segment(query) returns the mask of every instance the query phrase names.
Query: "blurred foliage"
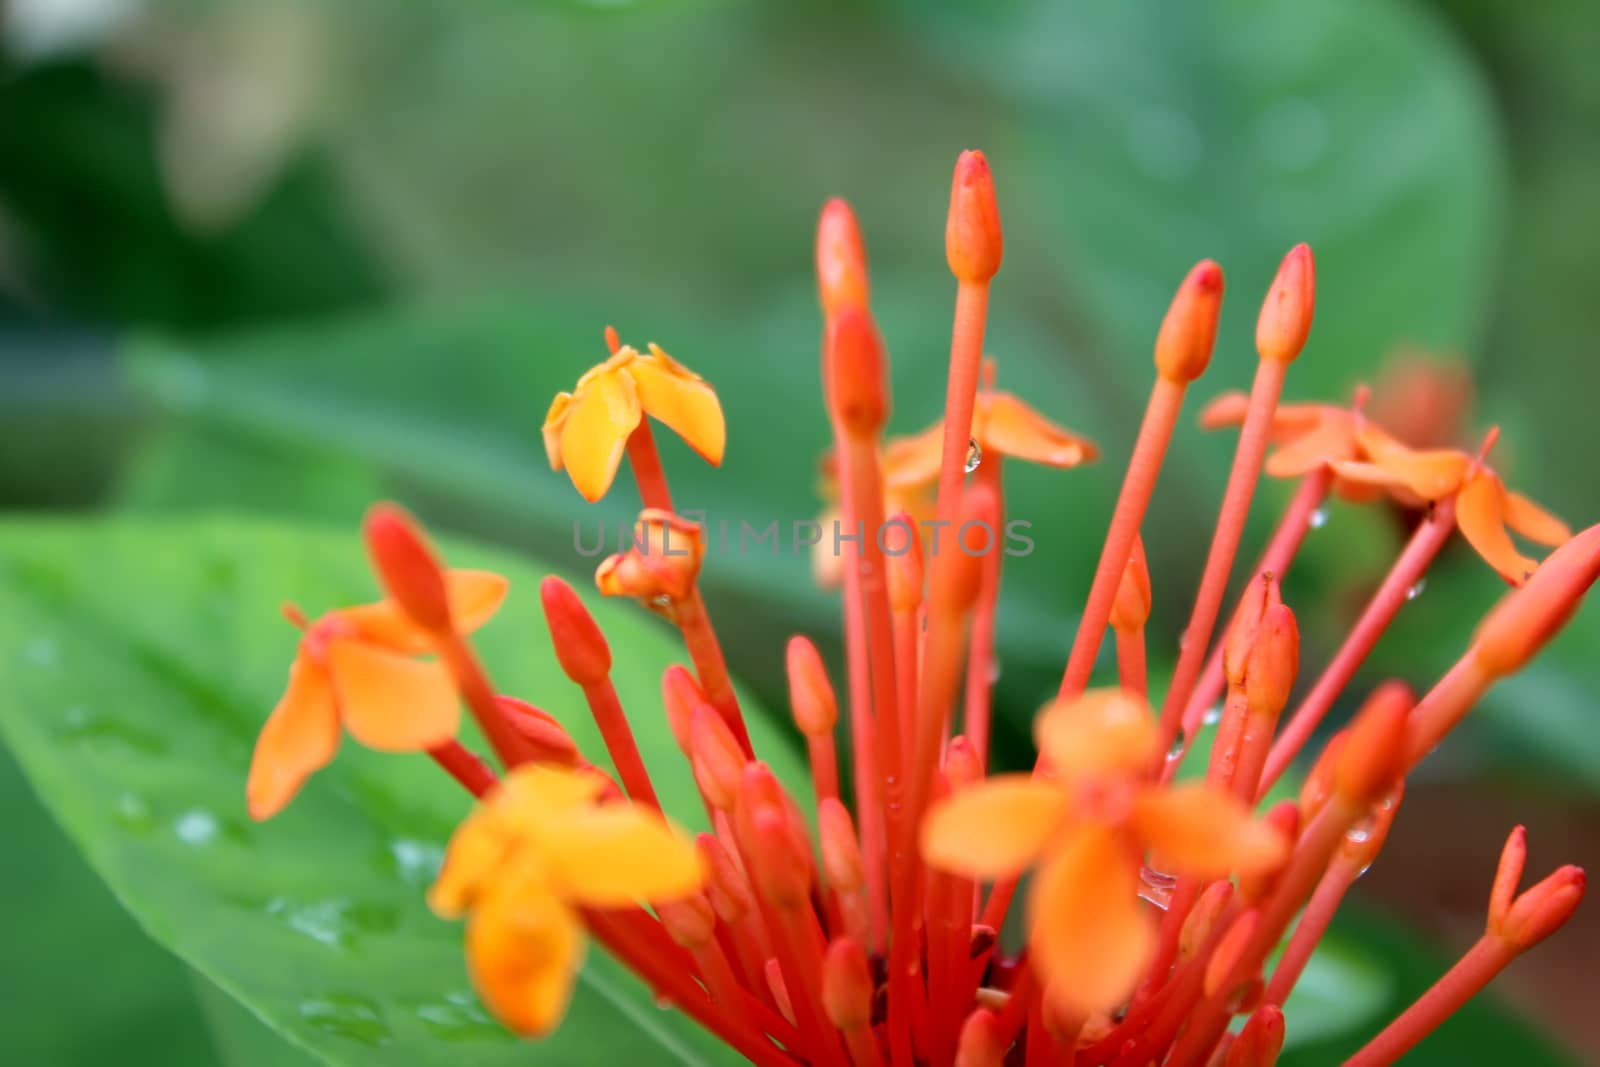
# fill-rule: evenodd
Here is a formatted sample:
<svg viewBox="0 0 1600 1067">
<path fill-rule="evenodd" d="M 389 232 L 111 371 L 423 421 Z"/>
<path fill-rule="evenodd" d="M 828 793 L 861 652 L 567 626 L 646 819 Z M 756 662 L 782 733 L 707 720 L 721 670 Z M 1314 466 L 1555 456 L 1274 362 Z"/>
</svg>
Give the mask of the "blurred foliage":
<svg viewBox="0 0 1600 1067">
<path fill-rule="evenodd" d="M 1008 561 L 1001 636 L 1000 761 L 1025 759 L 1027 717 L 1054 684 L 1150 376 L 1148 349 L 1173 284 L 1200 255 L 1223 262 L 1231 289 L 1216 361 L 1194 401 L 1247 380 L 1255 304 L 1284 248 L 1304 238 L 1318 249 L 1320 320 L 1288 387 L 1292 398 L 1341 396 L 1402 343 L 1456 355 L 1481 367 L 1479 418 L 1506 424 L 1498 461 L 1515 483 L 1579 522 L 1600 513 L 1600 489 L 1575 459 L 1593 453 L 1592 191 L 1600 181 L 1600 12 L 1584 0 L 1553 0 L 1534 17 L 1484 0 L 1377 0 L 1013 3 L 641 4 L 623 12 L 516 0 L 316 3 L 251 0 L 129 0 L 102 32 L 50 47 L 39 0 L 13 0 L 0 70 L 0 501 L 13 508 L 291 515 L 350 527 L 374 495 L 399 496 L 440 524 L 573 564 L 572 523 L 625 522 L 631 489 L 590 510 L 545 464 L 536 434 L 546 399 L 599 357 L 606 321 L 636 343 L 654 339 L 716 383 L 728 408 L 730 456 L 717 472 L 660 435 L 679 501 L 732 523 L 811 518 L 817 457 L 827 442 L 816 367 L 817 317 L 809 273 L 811 225 L 824 195 L 847 195 L 860 211 L 873 258 L 874 303 L 895 359 L 896 431 L 918 430 L 938 413 L 953 287 L 943 267 L 944 180 L 959 148 L 982 145 L 995 163 L 1008 242 L 988 339 L 1004 386 L 1103 445 L 1103 470 L 1007 470 L 1010 513 L 1034 523 L 1035 556 Z M 1591 609 L 1531 672 L 1497 690 L 1430 772 L 1536 774 L 1549 788 L 1600 790 L 1600 752 L 1590 741 L 1600 624 Z M 835 629 L 835 600 L 814 590 L 787 540 L 778 555 L 713 557 L 707 576 L 733 664 L 758 694 L 779 702 L 782 636 Z M 1233 443 L 1183 426 L 1146 528 L 1157 599 L 1153 666 L 1170 658 Z M 1288 600 L 1324 607 L 1301 615 L 1307 665 L 1323 662 L 1397 543 L 1386 515 L 1338 506 L 1289 576 Z M 1424 685 L 1457 654 L 1500 586 L 1474 559 L 1452 551 L 1353 687 L 1392 673 Z M 149 994 L 188 1036 L 200 1033 L 180 969 L 135 948 L 131 929 L 118 952 Z M 98 900 L 43 825 L 23 835 L 64 899 Z M 212 993 L 199 998 L 219 1050 L 260 1036 Z M 1287 488 L 1262 488 L 1247 546 L 1259 543 Z"/>
</svg>

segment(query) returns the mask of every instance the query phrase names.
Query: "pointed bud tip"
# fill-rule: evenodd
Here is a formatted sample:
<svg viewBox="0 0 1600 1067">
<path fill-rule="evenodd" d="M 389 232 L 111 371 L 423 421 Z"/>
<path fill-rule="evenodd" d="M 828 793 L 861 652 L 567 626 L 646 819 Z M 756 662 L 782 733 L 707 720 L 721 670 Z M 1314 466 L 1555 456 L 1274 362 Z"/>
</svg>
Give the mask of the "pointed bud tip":
<svg viewBox="0 0 1600 1067">
<path fill-rule="evenodd" d="M 1161 376 L 1170 381 L 1185 384 L 1198 378 L 1207 368 L 1212 355 L 1224 289 L 1224 278 L 1221 268 L 1212 260 L 1204 260 L 1193 267 L 1180 286 L 1162 322 L 1155 345 L 1155 363 Z"/>
<path fill-rule="evenodd" d="M 818 224 L 816 243 L 816 267 L 821 303 L 825 315 L 830 317 L 849 307 L 866 308 L 869 297 L 869 284 L 865 247 L 855 213 L 847 201 L 834 197 L 824 205 Z"/>
<path fill-rule="evenodd" d="M 1406 765 L 1407 746 L 1405 742 L 1408 715 L 1416 702 L 1412 690 L 1401 681 L 1388 681 L 1375 690 L 1357 714 L 1346 736 L 1333 772 L 1333 789 L 1348 804 L 1363 811 L 1380 800 L 1399 780 Z"/>
<path fill-rule="evenodd" d="M 448 633 L 452 628 L 448 590 L 442 566 L 419 523 L 405 510 L 394 504 L 380 502 L 369 510 L 364 521 L 364 536 L 372 565 L 387 596 L 399 606 L 416 626 L 431 633 Z"/>
<path fill-rule="evenodd" d="M 570 585 L 556 576 L 547 576 L 540 584 L 541 601 L 558 661 L 570 680 L 579 685 L 598 684 L 608 678 L 611 668 L 611 654 L 604 635 L 588 610 Z"/>
<path fill-rule="evenodd" d="M 860 945 L 848 937 L 839 937 L 829 944 L 823 959 L 822 976 L 822 999 L 825 1013 L 832 1025 L 846 1032 L 870 1025 L 874 987 L 866 955 Z"/>
<path fill-rule="evenodd" d="M 820 656 L 814 644 L 804 636 L 792 636 L 786 650 L 786 665 L 792 714 L 800 732 L 809 737 L 831 735 L 837 720 L 837 704 L 834 691 Z"/>
<path fill-rule="evenodd" d="M 555 717 L 527 702 L 514 697 L 501 695 L 496 697 L 496 703 L 502 715 L 512 727 L 531 747 L 531 759 L 537 763 L 576 768 L 582 763 L 581 754 L 575 742 Z"/>
<path fill-rule="evenodd" d="M 947 258 L 951 271 L 959 281 L 971 283 L 986 283 L 998 272 L 1003 254 L 1003 239 L 992 174 L 986 159 L 981 151 L 969 150 L 961 154 L 955 167 L 946 233 Z"/>
<path fill-rule="evenodd" d="M 1310 246 L 1302 242 L 1291 249 L 1282 262 L 1264 301 L 1257 327 L 1257 349 L 1262 358 L 1285 363 L 1293 361 L 1301 352 L 1309 335 L 1315 310 L 1315 262 Z"/>
<path fill-rule="evenodd" d="M 1490 612 L 1479 629 L 1474 646 L 1475 660 L 1492 677 L 1503 677 L 1520 669 L 1567 624 L 1585 593 L 1600 576 L 1600 523 L 1579 533 L 1552 552 L 1524 584 L 1506 594 Z"/>
<path fill-rule="evenodd" d="M 831 318 L 828 324 L 825 347 L 826 368 L 824 378 L 829 394 L 828 399 L 831 416 L 849 433 L 858 437 L 878 434 L 888 417 L 890 406 L 886 356 L 881 338 L 869 312 L 862 307 L 846 307 Z"/>
</svg>

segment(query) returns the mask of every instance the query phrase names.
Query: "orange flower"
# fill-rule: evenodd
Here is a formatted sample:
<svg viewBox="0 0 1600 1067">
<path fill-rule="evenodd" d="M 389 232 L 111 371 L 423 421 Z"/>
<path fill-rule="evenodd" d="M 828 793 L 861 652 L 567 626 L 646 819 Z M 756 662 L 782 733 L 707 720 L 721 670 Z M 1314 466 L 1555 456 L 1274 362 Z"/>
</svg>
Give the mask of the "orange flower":
<svg viewBox="0 0 1600 1067">
<path fill-rule="evenodd" d="M 611 555 L 601 563 L 596 572 L 596 585 L 603 596 L 632 596 L 651 609 L 671 616 L 671 606 L 693 593 L 705 552 L 704 540 L 699 526 L 668 511 L 648 508 L 640 512 L 628 551 Z"/>
<path fill-rule="evenodd" d="M 1522 495 L 1508 490 L 1500 476 L 1480 458 L 1454 449 L 1413 450 L 1369 423 L 1358 432 L 1358 441 L 1369 462 L 1336 462 L 1333 469 L 1346 481 L 1381 487 L 1406 506 L 1419 507 L 1454 496 L 1456 501 L 1456 523 L 1465 540 L 1510 584 L 1519 586 L 1537 568 L 1537 562 L 1520 554 L 1507 531 L 1508 527 L 1532 541 L 1554 547 L 1563 544 L 1572 536 L 1567 525 Z"/>
<path fill-rule="evenodd" d="M 653 344 L 647 356 L 626 345 L 601 364 L 583 374 L 572 393 L 558 393 L 547 414 L 542 433 L 552 470 L 566 469 L 575 487 L 588 501 L 598 501 L 610 489 L 628 439 L 647 413 L 669 427 L 712 465 L 721 465 L 725 444 L 725 424 L 719 401 L 712 387 Z"/>
<path fill-rule="evenodd" d="M 706 877 L 697 847 L 657 813 L 629 802 L 597 803 L 608 782 L 597 772 L 526 764 L 511 772 L 455 831 L 438 878 L 428 894 L 431 908 L 444 919 L 470 915 L 465 948 L 473 979 L 488 1008 L 520 1035 L 546 1034 L 562 1019 L 587 943 L 578 907 L 619 908 L 645 900 L 673 901 L 697 891 Z"/>
<path fill-rule="evenodd" d="M 1030 899 L 1030 954 L 1061 1008 L 1078 1014 L 1112 1009 L 1132 991 L 1154 948 L 1154 924 L 1138 902 L 1139 867 L 1147 850 L 1165 870 L 1206 879 L 1268 870 L 1282 861 L 1288 844 L 1277 830 L 1253 818 L 1244 804 L 1201 783 L 1161 787 L 1142 777 L 1159 754 L 1159 732 L 1147 704 L 1134 693 L 1115 689 L 1093 691 L 1074 701 L 1049 705 L 1035 722 L 1036 740 L 1052 776 L 999 775 L 960 791 L 931 810 L 921 829 L 922 851 L 930 866 L 977 879 L 1010 878 L 1030 866 L 1038 866 Z"/>
<path fill-rule="evenodd" d="M 1308 403 L 1281 405 L 1275 410 L 1270 430 L 1271 440 L 1278 447 L 1263 465 L 1267 475 L 1280 478 L 1297 478 L 1315 471 L 1322 466 L 1362 458 L 1358 435 L 1366 420 L 1359 409 Z M 1200 425 L 1206 429 L 1243 426 L 1249 398 L 1242 392 L 1233 391 L 1218 396 L 1201 412 Z M 1359 500 L 1371 500 L 1379 493 L 1363 483 L 1335 479 L 1334 488 L 1344 498 Z"/>
<path fill-rule="evenodd" d="M 429 650 L 430 640 L 391 600 L 329 612 L 308 626 L 296 608 L 287 609 L 292 622 L 304 629 L 286 691 L 258 737 L 247 784 L 249 815 L 258 820 L 269 818 L 286 806 L 310 775 L 330 762 L 338 748 L 342 724 L 358 742 L 377 750 L 391 752 L 423 751 L 455 736 L 460 710 L 454 683 L 446 666 L 434 660 L 416 658 Z M 460 570 L 447 573 L 452 617 L 462 633 L 470 632 L 491 618 L 505 597 L 507 580 L 489 572 Z"/>
</svg>

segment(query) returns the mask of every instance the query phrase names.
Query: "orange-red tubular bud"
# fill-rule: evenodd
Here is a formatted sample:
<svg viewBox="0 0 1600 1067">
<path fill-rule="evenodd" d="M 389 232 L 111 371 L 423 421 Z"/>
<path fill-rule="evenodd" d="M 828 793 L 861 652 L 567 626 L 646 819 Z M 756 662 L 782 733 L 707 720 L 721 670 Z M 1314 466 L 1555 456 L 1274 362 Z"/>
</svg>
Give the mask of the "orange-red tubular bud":
<svg viewBox="0 0 1600 1067">
<path fill-rule="evenodd" d="M 386 593 L 419 628 L 437 634 L 450 632 L 452 625 L 448 591 L 442 567 L 424 532 L 413 517 L 396 505 L 381 502 L 369 510 L 364 521 L 364 535 L 371 563 Z"/>
<path fill-rule="evenodd" d="M 686 756 L 691 756 L 691 726 L 694 711 L 708 703 L 705 694 L 692 674 L 682 665 L 674 664 L 665 669 L 662 681 L 662 696 L 669 727 L 680 750 Z"/>
<path fill-rule="evenodd" d="M 986 283 L 999 271 L 1003 254 L 1003 238 L 991 170 L 982 151 L 968 150 L 959 156 L 954 172 L 946 235 L 947 257 L 951 271 L 960 282 Z"/>
<path fill-rule="evenodd" d="M 943 771 L 952 793 L 979 783 L 984 779 L 984 770 L 975 747 L 967 736 L 959 735 L 951 739 L 947 746 Z"/>
<path fill-rule="evenodd" d="M 522 700 L 507 696 L 497 696 L 496 701 L 502 716 L 531 747 L 531 762 L 569 767 L 575 767 L 582 763 L 582 757 L 576 744 L 567 732 L 553 716 Z"/>
<path fill-rule="evenodd" d="M 1282 262 L 1265 300 L 1258 321 L 1256 340 L 1258 351 L 1262 358 L 1287 363 L 1293 361 L 1303 349 L 1311 328 L 1315 305 L 1315 262 L 1309 245 L 1302 243 L 1291 249 Z"/>
<path fill-rule="evenodd" d="M 854 210 L 844 199 L 832 198 L 824 205 L 818 224 L 816 240 L 816 269 L 822 308 L 825 316 L 830 317 L 848 307 L 865 308 L 868 302 L 869 288 L 865 247 Z"/>
<path fill-rule="evenodd" d="M 1001 532 L 997 527 L 998 504 L 993 488 L 985 483 L 967 487 L 962 497 L 959 517 L 954 531 L 945 531 L 937 541 L 935 552 L 953 554 L 955 565 L 933 567 L 928 594 L 929 611 L 945 615 L 960 615 L 965 613 L 977 599 L 981 587 L 983 557 L 989 553 L 1002 551 Z"/>
<path fill-rule="evenodd" d="M 696 837 L 696 845 L 702 857 L 707 874 L 706 895 L 720 919 L 731 926 L 741 922 L 750 912 L 754 904 L 748 882 L 734 858 L 715 835 L 703 833 Z"/>
<path fill-rule="evenodd" d="M 921 541 L 916 522 L 909 513 L 899 512 L 886 523 L 886 562 L 891 610 L 899 615 L 916 611 L 922 603 L 924 575 L 924 565 Z"/>
<path fill-rule="evenodd" d="M 998 1015 L 985 1008 L 978 1008 L 969 1015 L 962 1026 L 958 1041 L 954 1067 L 1002 1067 L 1008 1046 L 1002 1035 Z"/>
<path fill-rule="evenodd" d="M 888 418 L 890 407 L 886 356 L 881 338 L 869 312 L 864 308 L 846 307 L 829 320 L 825 345 L 827 372 L 825 376 L 831 416 L 849 434 L 856 437 L 871 437 L 879 432 Z"/>
<path fill-rule="evenodd" d="M 690 748 L 692 769 L 696 780 L 707 801 L 715 808 L 728 811 L 735 803 L 746 761 L 742 748 L 721 716 L 710 705 L 703 705 L 692 714 L 690 726 Z"/>
<path fill-rule="evenodd" d="M 1212 260 L 1203 260 L 1193 267 L 1180 286 L 1161 325 L 1155 345 L 1155 363 L 1160 376 L 1170 381 L 1186 384 L 1198 378 L 1208 366 L 1213 350 L 1224 287 L 1223 271 Z"/>
<path fill-rule="evenodd" d="M 1475 661 L 1492 677 L 1499 677 L 1518 671 L 1567 623 L 1585 592 L 1600 576 L 1600 523 L 1577 534 L 1547 557 L 1525 584 L 1507 594 L 1483 621 L 1474 644 Z"/>
<path fill-rule="evenodd" d="M 714 935 L 717 918 L 716 912 L 704 894 L 697 893 L 679 900 L 655 903 L 654 908 L 662 924 L 675 942 L 688 949 L 699 948 L 709 943 Z"/>
<path fill-rule="evenodd" d="M 863 858 L 848 809 L 836 797 L 823 798 L 818 810 L 818 831 L 823 871 L 829 885 L 843 892 L 851 892 L 861 887 L 864 882 Z"/>
<path fill-rule="evenodd" d="M 1299 796 L 1299 808 L 1302 822 L 1308 822 L 1314 818 L 1332 793 L 1335 768 L 1338 764 L 1349 733 L 1348 728 L 1338 732 L 1330 738 L 1303 782 Z"/>
<path fill-rule="evenodd" d="M 603 633 L 572 587 L 556 576 L 547 576 L 540 585 L 541 600 L 557 658 L 562 669 L 573 682 L 580 685 L 598 684 L 608 677 L 611 667 L 611 654 Z"/>
<path fill-rule="evenodd" d="M 741 777 L 734 812 L 734 824 L 752 883 L 758 894 L 774 906 L 785 909 L 800 907 L 808 903 L 812 865 L 808 842 L 791 817 L 787 797 L 769 768 L 762 762 L 747 764 Z"/>
<path fill-rule="evenodd" d="M 1152 594 L 1146 558 L 1141 537 L 1136 535 L 1131 553 L 1116 594 L 1109 618 L 1110 625 L 1114 630 L 1124 633 L 1133 633 L 1143 628 L 1149 617 L 1152 605 Z"/>
<path fill-rule="evenodd" d="M 1346 835 L 1340 849 L 1340 856 L 1357 871 L 1363 871 L 1373 863 L 1383 847 L 1398 812 L 1404 791 L 1403 780 L 1396 784 L 1395 789 L 1375 806 L 1371 814 L 1353 827 Z"/>
<path fill-rule="evenodd" d="M 1518 825 L 1509 834 L 1498 864 L 1495 878 L 1491 891 L 1488 915 L 1488 927 L 1492 930 L 1503 924 L 1516 897 L 1516 891 L 1521 881 L 1526 860 L 1526 832 L 1524 826 Z"/>
<path fill-rule="evenodd" d="M 1253 580 L 1244 590 L 1224 641 L 1223 650 L 1223 661 L 1225 676 L 1231 686 L 1243 686 L 1248 668 L 1250 654 L 1256 643 L 1265 617 L 1270 608 L 1281 606 L 1281 591 L 1277 579 L 1270 573 Z"/>
<path fill-rule="evenodd" d="M 1586 875 L 1582 868 L 1567 864 L 1520 895 L 1512 905 L 1497 933 L 1519 951 L 1526 951 L 1555 932 L 1568 921 L 1582 899 L 1586 888 Z"/>
<path fill-rule="evenodd" d="M 1230 1047 L 1224 1062 L 1225 1067 L 1272 1067 L 1276 1063 L 1285 1039 L 1285 1021 L 1282 1009 L 1276 1005 L 1269 1004 L 1258 1009 L 1250 1018 Z"/>
<path fill-rule="evenodd" d="M 792 714 L 799 729 L 805 736 L 818 736 L 831 734 L 837 721 L 837 705 L 834 692 L 821 658 L 812 642 L 803 636 L 793 636 L 787 646 L 786 661 Z"/>
<path fill-rule="evenodd" d="M 705 553 L 703 533 L 698 525 L 663 509 L 647 508 L 640 512 L 629 550 L 609 556 L 596 570 L 596 585 L 603 596 L 633 596 L 654 608 L 684 600 L 693 593 Z"/>
<path fill-rule="evenodd" d="M 1241 960 L 1243 952 L 1254 937 L 1261 920 L 1260 911 L 1252 910 L 1242 914 L 1224 933 L 1206 967 L 1204 978 L 1204 993 L 1208 998 L 1216 996 Z M 1241 985 L 1254 978 L 1252 974 L 1241 980 Z"/>
<path fill-rule="evenodd" d="M 1413 694 L 1403 682 L 1391 681 L 1383 684 L 1370 696 L 1352 723 L 1334 771 L 1333 788 L 1342 800 L 1358 810 L 1365 810 L 1380 800 L 1402 776 L 1406 762 L 1405 734 L 1407 717 L 1415 702 Z"/>
<path fill-rule="evenodd" d="M 1279 878 L 1292 856 L 1292 852 L 1286 850 L 1283 862 L 1275 867 L 1265 869 L 1246 875 L 1241 874 L 1238 879 L 1240 897 L 1253 904 L 1266 899 L 1276 886 Z M 1299 806 L 1294 801 L 1284 800 L 1275 805 L 1264 818 L 1265 823 L 1283 835 L 1284 840 L 1293 843 L 1297 838 L 1301 821 Z"/>
<path fill-rule="evenodd" d="M 1185 919 L 1180 932 L 1179 947 L 1179 958 L 1184 961 L 1194 958 L 1209 937 L 1220 914 L 1230 901 L 1234 892 L 1233 884 L 1225 879 L 1213 882 L 1206 887 Z"/>
<path fill-rule="evenodd" d="M 1260 629 L 1246 663 L 1244 686 L 1247 704 L 1251 712 L 1276 718 L 1287 702 L 1297 674 L 1299 643 L 1297 624 L 1293 612 L 1285 605 L 1280 603 L 1271 607 L 1263 618 Z"/>
<path fill-rule="evenodd" d="M 823 960 L 821 993 L 824 1011 L 830 1023 L 843 1032 L 870 1025 L 874 987 L 866 956 L 861 946 L 849 937 L 840 937 L 829 944 Z"/>
<path fill-rule="evenodd" d="M 781 967 L 777 959 L 767 959 L 765 966 L 765 977 L 774 1001 L 780 1012 L 791 1024 L 795 1023 L 796 1018 L 791 998 L 783 978 Z"/>
</svg>

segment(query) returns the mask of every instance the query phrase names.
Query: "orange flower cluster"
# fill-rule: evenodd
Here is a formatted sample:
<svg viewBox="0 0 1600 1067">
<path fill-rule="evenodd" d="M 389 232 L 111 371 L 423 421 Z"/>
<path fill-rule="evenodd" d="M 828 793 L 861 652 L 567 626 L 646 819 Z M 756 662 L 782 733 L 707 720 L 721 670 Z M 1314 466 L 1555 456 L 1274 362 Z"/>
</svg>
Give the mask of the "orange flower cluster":
<svg viewBox="0 0 1600 1067">
<path fill-rule="evenodd" d="M 549 577 L 539 591 L 560 668 L 582 692 L 604 740 L 609 770 L 588 761 L 554 717 L 496 691 L 467 639 L 506 594 L 494 575 L 446 570 L 413 519 L 387 505 L 370 513 L 365 538 L 386 600 L 305 622 L 287 693 L 261 733 L 247 790 L 252 815 L 271 816 L 334 754 L 342 726 L 374 749 L 426 752 L 481 801 L 457 831 L 429 900 L 440 916 L 467 918 L 467 960 L 485 1003 L 516 1032 L 537 1036 L 559 1023 L 589 936 L 753 1064 L 972 1067 L 1045 1064 L 1267 1067 L 1295 1023 L 1283 1007 L 1346 892 L 1378 854 L 1401 805 L 1405 779 L 1496 680 L 1522 667 L 1565 623 L 1600 572 L 1600 525 L 1577 534 L 1509 488 L 1480 453 L 1409 447 L 1367 421 L 1363 389 L 1352 406 L 1279 403 L 1313 327 L 1316 265 L 1307 246 L 1290 250 L 1261 306 L 1253 386 L 1211 403 L 1201 421 L 1240 428 L 1239 442 L 1170 679 L 1153 702 L 1145 628 L 1166 602 L 1153 594 L 1139 532 L 1189 386 L 1209 367 L 1224 287 L 1221 268 L 1203 261 L 1184 279 L 1155 338 L 1155 380 L 1056 695 L 1034 721 L 1040 758 L 1031 773 L 987 775 L 1002 555 L 992 535 L 1004 523 L 1003 456 L 1065 469 L 1098 457 L 1095 446 L 995 388 L 983 345 L 990 287 L 1004 257 L 999 208 L 987 160 L 971 151 L 957 161 L 945 241 L 957 293 L 944 418 L 920 436 L 884 442 L 890 399 L 887 351 L 872 319 L 865 246 L 849 205 L 833 200 L 823 209 L 815 252 L 824 325 L 822 383 L 835 441 L 825 465 L 833 513 L 851 529 L 932 516 L 957 544 L 924 545 L 912 521 L 896 550 L 866 536 L 821 571 L 843 590 L 844 699 L 813 642 L 796 635 L 787 648 L 790 706 L 812 768 L 802 796 L 757 757 L 701 588 L 703 531 L 674 512 L 649 420 L 667 425 L 712 464 L 721 461 L 726 428 L 713 388 L 652 345 L 644 356 L 607 331 L 611 355 L 553 403 L 543 431 L 550 459 L 590 501 L 607 493 L 626 454 L 643 503 L 634 543 L 598 567 L 598 592 L 636 600 L 678 628 L 688 661 L 663 676 L 663 712 L 702 797 L 706 831 L 691 839 L 666 819 L 611 678 L 612 650 L 575 590 Z M 1380 685 L 1313 761 L 1297 797 L 1260 810 L 1455 530 L 1513 586 L 1454 666 L 1420 697 L 1400 681 Z M 1405 547 L 1332 658 L 1303 680 L 1298 624 L 1280 583 L 1332 494 L 1357 503 L 1388 497 L 1422 513 Z M 1485 935 L 1433 989 L 1352 1057 L 1362 1067 L 1394 1062 L 1512 960 L 1563 925 L 1584 893 L 1583 872 L 1568 866 L 1519 894 L 1525 847 L 1518 827 L 1492 884 Z M 1219 633 L 1249 509 L 1262 471 L 1298 485 Z M 1221 703 L 1207 766 L 1178 778 L 1201 715 Z M 500 770 L 454 740 L 461 703 L 474 715 Z M 1023 937 L 1001 938 L 1015 892 L 1031 870 Z M 1116 645 L 1116 686 L 1090 689 L 1108 632 Z M 1542 564 L 1521 555 L 1506 529 L 1557 548 Z M 839 732 L 848 734 L 850 764 L 839 766 Z"/>
</svg>

